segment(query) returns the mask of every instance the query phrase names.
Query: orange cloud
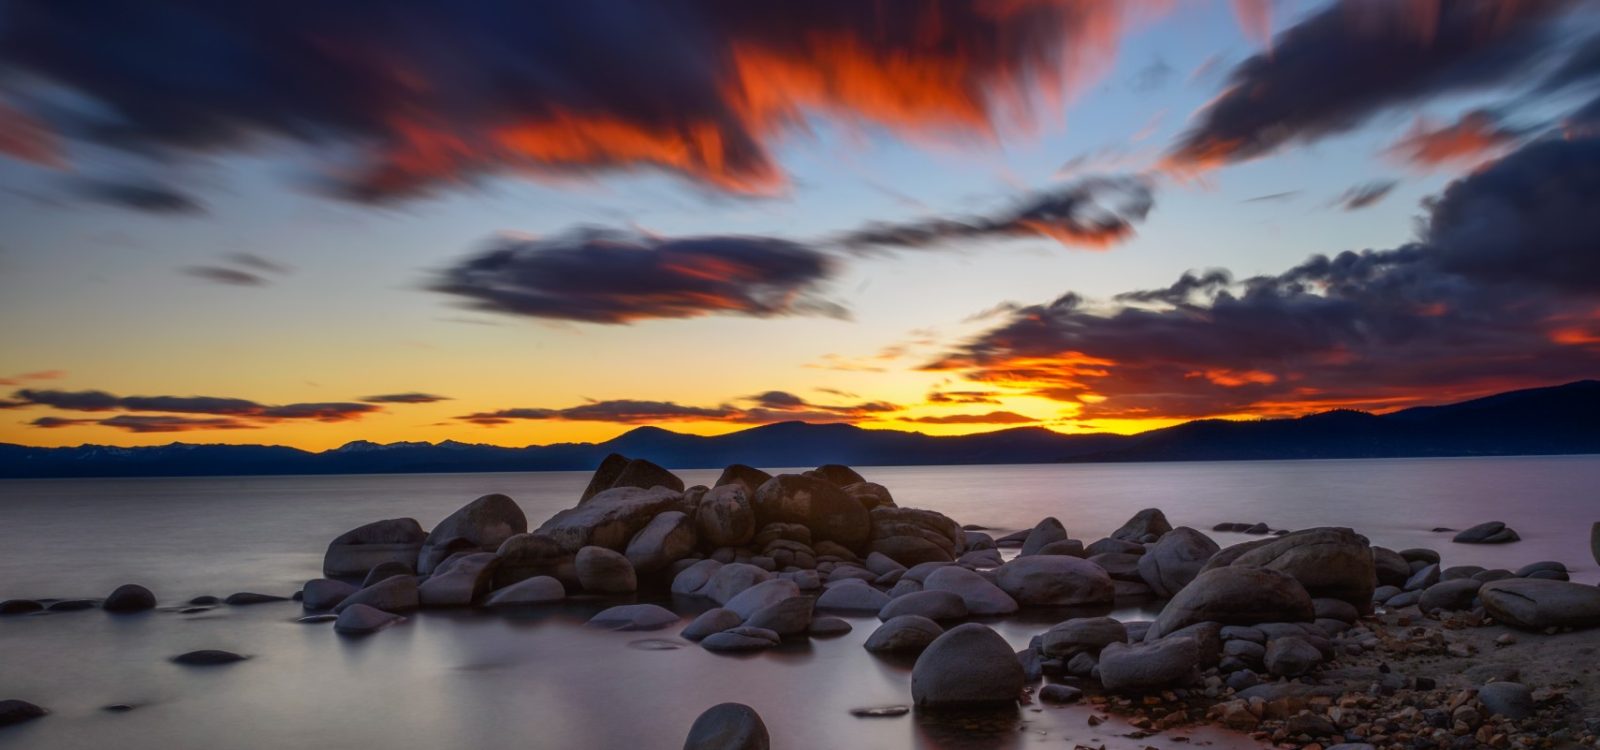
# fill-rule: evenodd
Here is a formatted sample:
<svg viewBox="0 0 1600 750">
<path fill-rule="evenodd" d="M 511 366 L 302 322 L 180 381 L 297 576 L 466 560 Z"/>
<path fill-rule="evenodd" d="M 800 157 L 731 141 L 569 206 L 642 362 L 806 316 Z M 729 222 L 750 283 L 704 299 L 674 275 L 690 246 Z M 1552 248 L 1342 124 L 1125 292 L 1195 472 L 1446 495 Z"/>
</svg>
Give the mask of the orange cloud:
<svg viewBox="0 0 1600 750">
<path fill-rule="evenodd" d="M 1414 167 L 1429 169 L 1455 164 L 1477 164 L 1494 157 L 1515 141 L 1515 134 L 1501 128 L 1494 118 L 1486 112 L 1474 111 L 1464 115 L 1452 124 L 1439 126 L 1419 116 L 1410 130 L 1384 152 Z"/>
</svg>

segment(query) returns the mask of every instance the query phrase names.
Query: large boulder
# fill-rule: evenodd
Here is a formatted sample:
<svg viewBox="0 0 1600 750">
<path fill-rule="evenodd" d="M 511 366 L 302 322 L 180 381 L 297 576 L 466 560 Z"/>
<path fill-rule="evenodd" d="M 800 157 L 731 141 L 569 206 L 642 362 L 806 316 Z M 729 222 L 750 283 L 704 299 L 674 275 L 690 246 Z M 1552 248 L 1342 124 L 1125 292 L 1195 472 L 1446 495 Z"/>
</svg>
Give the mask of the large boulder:
<svg viewBox="0 0 1600 750">
<path fill-rule="evenodd" d="M 548 576 L 535 576 L 494 591 L 484 603 L 489 607 L 504 607 L 521 606 L 557 602 L 565 598 L 566 593 L 564 584 L 558 579 Z"/>
<path fill-rule="evenodd" d="M 871 521 L 867 510 L 857 501 L 844 493 L 836 486 L 822 479 L 785 473 L 767 481 L 756 491 L 753 502 L 758 527 L 775 522 L 800 524 L 810 530 L 812 539 L 836 542 L 853 551 L 863 551 L 871 533 Z"/>
<path fill-rule="evenodd" d="M 1025 673 L 1012 648 L 1002 636 L 983 624 L 968 623 L 948 630 L 933 641 L 918 657 L 912 669 L 912 694 L 915 705 L 926 708 L 953 708 L 978 705 L 1013 703 L 1025 684 Z"/>
<path fill-rule="evenodd" d="M 610 549 L 596 546 L 587 546 L 579 550 L 575 557 L 576 574 L 580 585 L 584 591 L 591 593 L 612 594 L 631 593 L 637 590 L 637 575 L 627 557 Z"/>
<path fill-rule="evenodd" d="M 861 482 L 840 487 L 843 492 L 855 499 L 865 508 L 869 510 L 879 507 L 895 507 L 895 503 L 891 494 L 887 488 L 880 484 L 869 482 Z"/>
<path fill-rule="evenodd" d="M 747 621 L 758 612 L 783 600 L 802 596 L 795 582 L 784 579 L 771 579 L 747 588 L 722 604 L 724 608 L 734 612 Z"/>
<path fill-rule="evenodd" d="M 737 595 L 757 585 L 773 579 L 773 573 L 746 563 L 731 563 L 718 567 L 693 594 L 711 599 L 721 605 L 725 605 Z"/>
<path fill-rule="evenodd" d="M 1083 652 L 1097 657 L 1103 648 L 1112 643 L 1123 643 L 1129 640 L 1127 628 L 1122 622 L 1109 617 L 1084 617 L 1069 620 L 1055 625 L 1041 636 L 1040 649 L 1044 656 L 1067 660 Z"/>
<path fill-rule="evenodd" d="M 1020 555 L 1029 556 L 1038 554 L 1046 546 L 1059 541 L 1065 541 L 1069 539 L 1069 535 L 1063 524 L 1054 517 L 1047 517 L 1039 521 L 1036 525 L 1028 534 L 1021 548 Z"/>
<path fill-rule="evenodd" d="M 308 581 L 302 588 L 302 605 L 305 610 L 326 610 L 334 608 L 351 595 L 358 591 L 357 587 L 342 581 L 327 579 L 314 579 Z"/>
<path fill-rule="evenodd" d="M 660 486 L 682 493 L 686 487 L 681 479 L 654 463 L 641 459 L 630 459 L 619 454 L 610 454 L 602 461 L 579 500 L 580 505 L 606 490 L 618 487 L 630 487 L 644 489 Z"/>
<path fill-rule="evenodd" d="M 1221 549 L 1218 545 L 1203 533 L 1189 527 L 1180 527 L 1166 532 L 1160 539 L 1148 548 L 1146 554 L 1139 556 L 1136 563 L 1140 576 L 1158 598 L 1169 598 L 1173 596 L 1197 576 L 1206 563 Z"/>
<path fill-rule="evenodd" d="M 527 519 L 520 507 L 510 498 L 502 494 L 489 494 L 476 499 L 445 518 L 428 534 L 417 557 L 417 572 L 422 575 L 430 574 L 438 564 L 455 552 L 469 549 L 485 552 L 494 552 L 510 537 L 527 531 Z"/>
<path fill-rule="evenodd" d="M 499 558 L 493 553 L 484 552 L 459 555 L 450 558 L 441 563 L 429 577 L 419 585 L 418 592 L 420 605 L 428 607 L 470 606 L 491 591 L 494 570 Z"/>
<path fill-rule="evenodd" d="M 1451 541 L 1458 543 L 1473 544 L 1497 544 L 1515 542 L 1520 540 L 1520 536 L 1503 522 L 1494 521 L 1482 523 L 1457 533 Z"/>
<path fill-rule="evenodd" d="M 584 546 L 597 546 L 621 552 L 628 542 L 656 516 L 667 511 L 690 511 L 683 492 L 664 487 L 645 489 L 633 487 L 617 487 L 602 491 L 576 507 L 559 511 L 538 528 L 537 533 L 554 540 L 563 552 L 575 553 Z"/>
<path fill-rule="evenodd" d="M 500 588 L 528 579 L 542 576 L 553 577 L 570 586 L 578 586 L 575 565 L 575 551 L 567 551 L 553 538 L 538 531 L 514 535 L 501 544 L 496 552 L 499 562 L 494 571 L 494 587 Z"/>
<path fill-rule="evenodd" d="M 753 708 L 743 704 L 730 702 L 716 705 L 702 713 L 694 722 L 682 750 L 769 750 L 770 743 L 768 730 L 761 718 Z"/>
<path fill-rule="evenodd" d="M 1377 583 L 1373 554 L 1367 539 L 1346 528 L 1323 527 L 1294 532 L 1281 537 L 1242 544 L 1222 550 L 1207 563 L 1206 570 L 1224 566 L 1268 568 L 1286 573 L 1297 579 L 1312 596 L 1343 599 L 1364 612 L 1370 612 L 1372 595 Z"/>
<path fill-rule="evenodd" d="M 1600 626 L 1600 588 L 1565 581 L 1531 578 L 1512 578 L 1484 583 L 1477 593 L 1486 611 L 1496 619 L 1509 625 L 1528 630 L 1542 630 L 1553 627 L 1586 628 Z"/>
<path fill-rule="evenodd" d="M 1225 566 L 1204 571 L 1167 603 L 1146 635 L 1146 640 L 1154 640 L 1195 623 L 1210 621 L 1224 624 L 1249 625 L 1266 622 L 1306 622 L 1314 619 L 1314 604 L 1304 586 L 1292 576 L 1274 569 L 1237 566 Z"/>
<path fill-rule="evenodd" d="M 409 569 L 416 564 L 420 550 L 428 535 L 416 520 L 409 518 L 398 518 L 372 522 L 343 533 L 334 539 L 326 549 L 323 567 L 324 575 L 332 577 L 361 577 L 380 564 L 391 562 L 404 563 Z"/>
<path fill-rule="evenodd" d="M 1150 508 L 1142 510 L 1109 536 L 1113 539 L 1134 542 L 1145 542 L 1157 540 L 1173 529 L 1161 509 Z"/>
<path fill-rule="evenodd" d="M 1075 557 L 1051 555 L 1037 555 L 1015 558 L 996 569 L 996 584 L 1022 606 L 1076 606 L 1110 604 L 1115 600 L 1115 587 L 1106 571 L 1093 563 Z"/>
<path fill-rule="evenodd" d="M 750 497 L 754 490 L 748 489 L 743 481 L 732 481 L 725 483 L 720 483 L 705 494 L 697 508 L 695 522 L 700 541 L 706 549 L 743 546 L 751 542 L 756 533 L 757 526 L 754 509 Z"/>
<path fill-rule="evenodd" d="M 962 598 L 953 592 L 924 590 L 895 597 L 879 611 L 879 619 L 884 621 L 905 615 L 919 615 L 935 621 L 958 619 L 968 616 L 968 611 Z"/>
<path fill-rule="evenodd" d="M 406 575 L 397 575 L 368 586 L 346 597 L 333 608 L 336 613 L 358 604 L 365 605 L 388 612 L 400 612 L 416 609 L 420 603 L 417 577 Z"/>
<path fill-rule="evenodd" d="M 1107 644 L 1100 653 L 1098 664 L 1102 684 L 1109 691 L 1147 691 L 1165 688 L 1187 681 L 1195 674 L 1200 663 L 1200 649 L 1196 639 L 1176 636 L 1138 644 L 1115 643 Z"/>
<path fill-rule="evenodd" d="M 944 629 L 931 619 L 918 615 L 902 615 L 884 622 L 870 635 L 864 644 L 865 649 L 872 652 L 920 652 L 944 633 Z"/>
<path fill-rule="evenodd" d="M 764 471 L 742 464 L 733 464 L 726 467 L 713 485 L 713 489 L 733 484 L 738 484 L 744 486 L 747 496 L 751 496 L 767 481 L 772 479 L 772 475 Z"/>
<path fill-rule="evenodd" d="M 850 485 L 862 483 L 866 481 L 860 474 L 848 466 L 840 464 L 825 464 L 812 471 L 806 473 L 829 482 L 834 485 L 841 488 Z"/>
<path fill-rule="evenodd" d="M 656 516 L 629 541 L 624 553 L 637 572 L 648 573 L 663 569 L 695 552 L 697 538 L 694 520 L 686 513 L 679 511 L 667 511 Z"/>
<path fill-rule="evenodd" d="M 1018 604 L 1014 599 L 985 577 L 971 570 L 957 566 L 946 566 L 933 571 L 923 582 L 924 591 L 944 591 L 954 593 L 962 599 L 968 614 L 981 616 L 1009 614 L 1018 610 Z"/>
<path fill-rule="evenodd" d="M 965 550 L 965 533 L 955 521 L 935 511 L 889 506 L 878 506 L 869 511 L 870 533 L 869 551 L 879 553 L 902 565 L 911 566 L 927 562 L 951 562 Z"/>
<path fill-rule="evenodd" d="M 759 628 L 771 631 L 782 637 L 796 636 L 806 632 L 812 623 L 815 599 L 808 596 L 798 595 L 785 598 L 762 608 L 751 614 L 742 624 L 749 627 Z"/>
<path fill-rule="evenodd" d="M 865 613 L 876 615 L 890 602 L 890 596 L 864 582 L 841 583 L 841 584 L 828 587 L 817 600 L 816 606 L 825 609 Z"/>
</svg>

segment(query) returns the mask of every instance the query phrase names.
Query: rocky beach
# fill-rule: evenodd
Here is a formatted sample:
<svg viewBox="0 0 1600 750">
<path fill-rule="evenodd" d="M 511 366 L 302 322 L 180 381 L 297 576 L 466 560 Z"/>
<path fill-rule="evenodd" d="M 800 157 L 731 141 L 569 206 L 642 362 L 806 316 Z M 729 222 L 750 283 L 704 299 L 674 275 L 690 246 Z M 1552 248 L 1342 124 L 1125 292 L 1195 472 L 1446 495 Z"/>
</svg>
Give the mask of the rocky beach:
<svg viewBox="0 0 1600 750">
<path fill-rule="evenodd" d="M 1024 713 L 1089 709 L 1081 732 L 1058 726 L 1050 737 L 1095 748 L 1188 744 L 1333 748 L 1527 748 L 1596 746 L 1600 684 L 1590 670 L 1600 638 L 1600 587 L 1570 581 L 1565 563 L 1532 559 L 1516 570 L 1449 564 L 1457 545 L 1518 543 L 1517 531 L 1498 521 L 1441 533 L 1443 549 L 1386 550 L 1349 528 L 1274 529 L 1253 520 L 1215 522 L 1209 533 L 1260 537 L 1223 548 L 1205 531 L 1170 524 L 1161 509 L 1130 509 L 1128 521 L 1101 540 L 1074 539 L 1070 509 L 1018 532 L 993 534 L 934 511 L 897 506 L 891 490 L 840 464 L 776 477 L 744 465 L 731 465 L 710 485 L 691 486 L 650 461 L 611 456 L 595 472 L 576 503 L 532 528 L 518 503 L 504 495 L 481 496 L 427 530 L 411 518 L 376 520 L 335 537 L 325 548 L 322 577 L 290 595 L 244 592 L 172 603 L 134 582 L 97 599 L 12 599 L 0 604 L 8 617 L 127 615 L 154 610 L 196 614 L 219 608 L 298 604 L 305 628 L 328 628 L 330 639 L 383 639 L 431 612 L 497 618 L 583 603 L 590 628 L 641 633 L 640 648 L 696 648 L 708 658 L 730 658 L 814 640 L 816 650 L 873 618 L 859 658 L 910 666 L 902 701 L 852 709 L 864 721 L 891 721 L 912 713 L 952 746 L 1006 746 L 984 726 Z M 706 705 L 686 736 L 662 747 L 749 748 L 792 746 L 747 705 Z M 202 670 L 249 669 L 250 654 L 201 649 L 170 656 L 175 663 Z M 16 694 L 0 705 L 4 725 L 51 721 L 50 707 Z M 1038 631 L 1020 651 L 995 631 L 1019 622 Z M 1154 614 L 1149 620 L 1106 617 L 1132 603 Z"/>
</svg>

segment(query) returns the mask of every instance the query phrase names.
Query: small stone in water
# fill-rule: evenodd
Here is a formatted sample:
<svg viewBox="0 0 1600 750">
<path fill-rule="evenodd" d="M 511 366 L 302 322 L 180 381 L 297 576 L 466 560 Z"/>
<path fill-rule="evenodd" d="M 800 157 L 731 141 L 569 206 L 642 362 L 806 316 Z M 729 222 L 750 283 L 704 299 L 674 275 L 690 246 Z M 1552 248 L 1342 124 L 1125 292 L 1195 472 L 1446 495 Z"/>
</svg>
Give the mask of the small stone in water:
<svg viewBox="0 0 1600 750">
<path fill-rule="evenodd" d="M 189 652 L 172 658 L 172 662 L 188 665 L 215 665 L 226 664 L 244 660 L 249 658 L 238 654 L 221 650 L 212 650 L 208 649 Z"/>
<path fill-rule="evenodd" d="M 906 715 L 910 710 L 909 706 L 903 705 L 891 705 L 889 706 L 865 707 L 851 709 L 850 712 L 853 716 L 862 717 L 892 717 Z"/>
</svg>

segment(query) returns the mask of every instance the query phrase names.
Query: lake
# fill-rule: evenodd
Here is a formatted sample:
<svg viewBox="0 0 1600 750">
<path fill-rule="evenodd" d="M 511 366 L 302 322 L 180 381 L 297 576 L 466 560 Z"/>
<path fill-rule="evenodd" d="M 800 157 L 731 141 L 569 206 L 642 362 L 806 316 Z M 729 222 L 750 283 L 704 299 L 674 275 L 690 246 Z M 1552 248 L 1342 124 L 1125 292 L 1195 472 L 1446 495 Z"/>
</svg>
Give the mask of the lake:
<svg viewBox="0 0 1600 750">
<path fill-rule="evenodd" d="M 299 606 L 288 602 L 181 614 L 171 608 L 197 595 L 253 591 L 288 595 L 319 572 L 325 544 L 342 531 L 379 518 L 412 516 L 428 527 L 476 496 L 501 491 L 520 502 L 532 526 L 577 501 L 587 472 L 493 474 L 0 481 L 0 598 L 101 597 L 122 583 L 142 583 L 156 592 L 163 610 L 119 618 L 93 611 L 0 618 L 0 698 L 22 698 L 52 709 L 52 717 L 0 731 L 0 745 L 30 748 L 228 748 L 679 747 L 697 713 L 716 703 L 734 699 L 754 706 L 766 720 L 777 748 L 1018 747 L 1083 742 L 1176 748 L 1162 737 L 1128 741 L 1119 721 L 1088 728 L 1086 707 L 1030 707 L 980 720 L 920 715 L 883 719 L 853 719 L 852 707 L 909 702 L 909 662 L 876 658 L 860 648 L 877 621 L 854 616 L 852 633 L 745 656 L 716 655 L 676 640 L 677 627 L 653 633 L 610 633 L 580 627 L 605 602 L 581 601 L 521 614 L 425 612 L 367 639 L 337 638 L 327 625 L 298 625 Z M 1161 507 L 1174 524 L 1199 527 L 1225 546 L 1256 537 L 1208 531 L 1219 521 L 1265 522 L 1276 529 L 1344 524 L 1391 548 L 1433 546 L 1451 563 L 1513 568 L 1546 558 L 1565 562 L 1579 582 L 1600 579 L 1589 550 L 1589 526 L 1600 517 L 1600 456 L 1507 458 L 932 467 L 858 467 L 869 480 L 886 485 L 901 506 L 928 508 L 1005 534 L 1053 514 L 1086 543 L 1106 535 L 1142 507 Z M 1509 522 L 1524 541 L 1502 546 L 1457 545 L 1433 527 L 1463 528 L 1489 519 Z M 169 656 L 200 648 L 224 648 L 253 656 L 245 663 L 204 670 L 171 665 Z M 991 623 L 1018 648 L 1065 614 L 1046 612 Z M 1191 741 L 1238 747 L 1238 739 L 1192 729 Z M 716 470 L 678 471 L 688 484 L 713 482 Z M 1153 616 L 1149 607 L 1112 612 L 1125 619 Z M 123 714 L 101 710 L 111 703 L 135 706 Z M 687 621 L 696 605 L 677 602 Z"/>
</svg>

